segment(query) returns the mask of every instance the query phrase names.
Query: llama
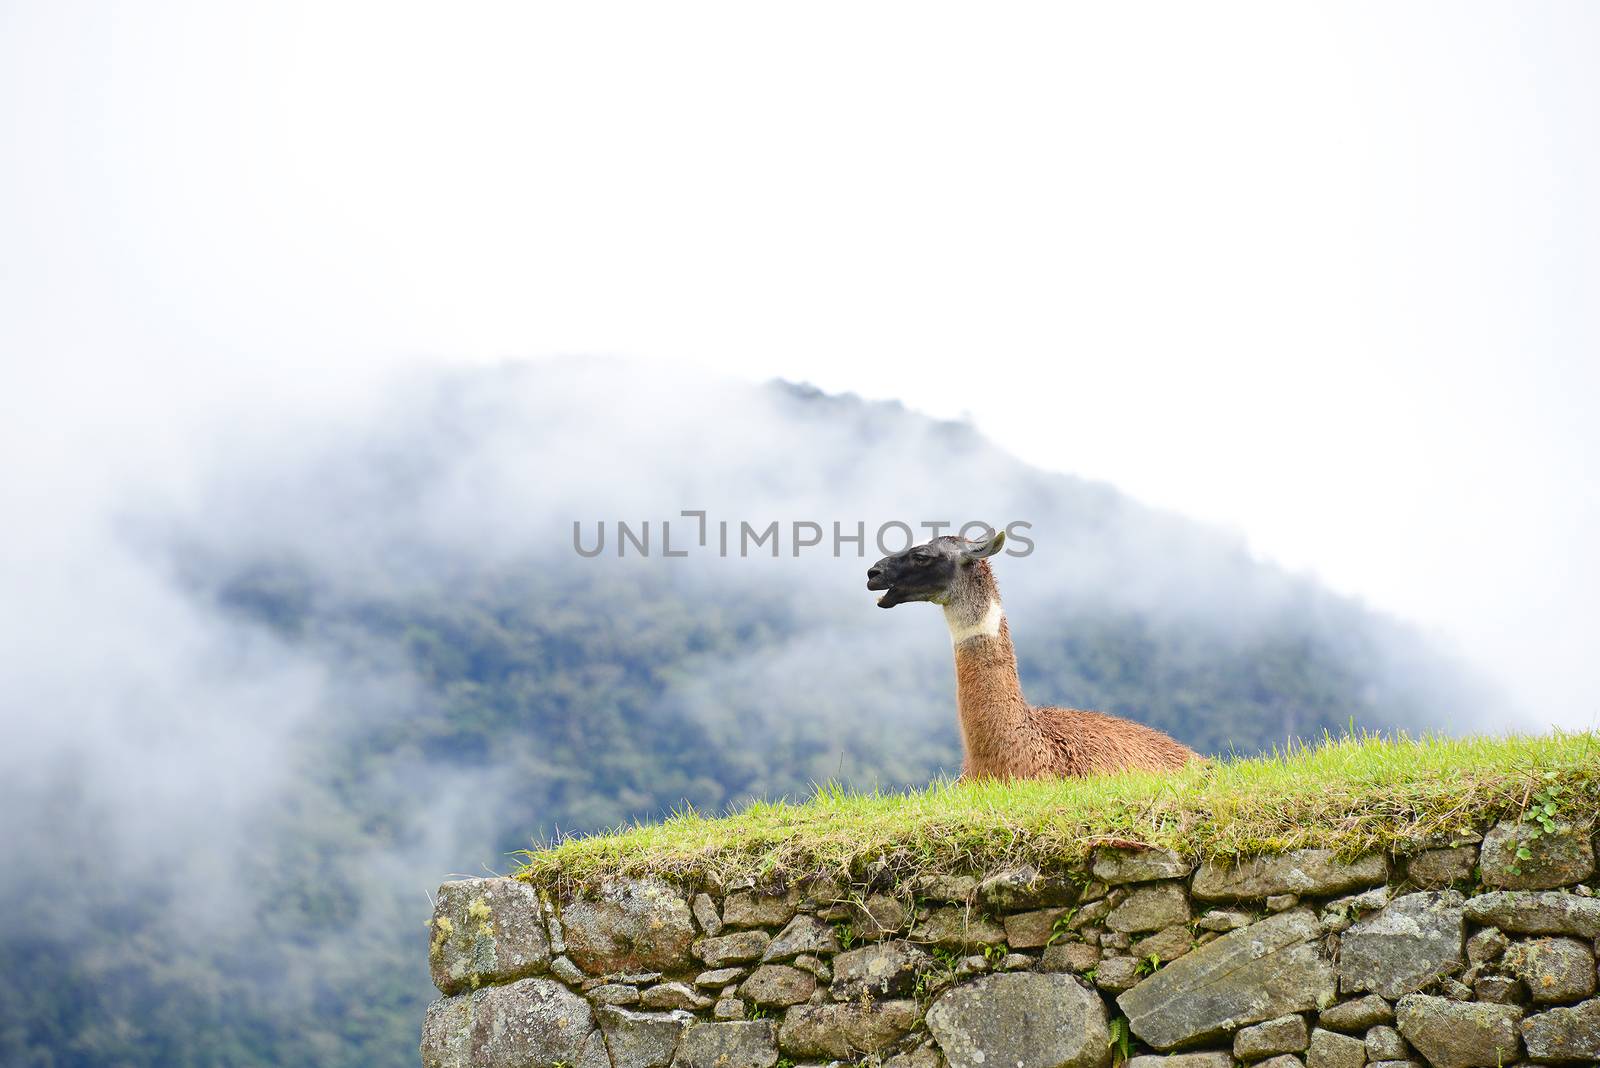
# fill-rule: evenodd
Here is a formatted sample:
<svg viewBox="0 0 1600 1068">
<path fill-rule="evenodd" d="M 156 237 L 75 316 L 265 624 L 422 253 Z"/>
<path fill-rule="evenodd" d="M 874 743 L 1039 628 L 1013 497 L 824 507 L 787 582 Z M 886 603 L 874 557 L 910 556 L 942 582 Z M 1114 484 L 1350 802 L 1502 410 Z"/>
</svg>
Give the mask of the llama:
<svg viewBox="0 0 1600 1068">
<path fill-rule="evenodd" d="M 956 668 L 958 712 L 964 747 L 963 780 L 1065 777 L 1132 769 L 1159 771 L 1177 769 L 1200 756 L 1163 733 L 1138 723 L 1099 712 L 1029 705 L 1021 690 L 1014 653 L 995 578 L 987 559 L 1000 551 L 1006 535 L 1001 530 L 976 541 L 946 535 L 881 560 L 867 571 L 869 591 L 885 591 L 877 603 L 884 608 L 918 600 L 942 605 L 950 631 Z"/>
</svg>

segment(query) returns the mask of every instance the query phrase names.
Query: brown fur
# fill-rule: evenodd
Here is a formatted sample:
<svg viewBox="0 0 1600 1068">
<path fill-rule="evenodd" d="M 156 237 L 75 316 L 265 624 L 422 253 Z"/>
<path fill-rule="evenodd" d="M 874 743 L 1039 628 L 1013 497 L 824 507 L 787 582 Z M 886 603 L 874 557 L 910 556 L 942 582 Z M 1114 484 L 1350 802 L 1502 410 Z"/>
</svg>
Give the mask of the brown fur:
<svg viewBox="0 0 1600 1068">
<path fill-rule="evenodd" d="M 1167 735 L 1139 723 L 1098 712 L 1063 708 L 1030 706 L 1022 694 L 1008 625 L 1002 618 L 998 635 L 969 637 L 955 647 L 958 708 L 965 754 L 962 779 L 1072 777 L 1127 769 L 1172 770 L 1200 757 Z M 999 592 L 987 561 L 977 561 L 951 595 L 945 609 L 951 623 L 971 624 L 982 618 L 991 602 L 999 603 Z"/>
</svg>

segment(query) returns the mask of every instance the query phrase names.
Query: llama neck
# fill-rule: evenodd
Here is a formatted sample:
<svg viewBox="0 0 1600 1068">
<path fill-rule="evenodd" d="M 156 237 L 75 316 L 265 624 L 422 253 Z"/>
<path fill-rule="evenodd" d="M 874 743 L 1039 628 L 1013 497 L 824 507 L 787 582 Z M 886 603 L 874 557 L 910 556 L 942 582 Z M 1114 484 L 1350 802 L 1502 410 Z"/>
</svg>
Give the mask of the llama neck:
<svg viewBox="0 0 1600 1068">
<path fill-rule="evenodd" d="M 998 593 L 991 579 L 944 607 L 952 641 L 956 671 L 958 709 L 969 774 L 995 774 L 1006 765 L 1007 756 L 1015 751 L 1020 735 L 1031 729 L 1031 719 L 1018 677 L 1016 659 Z"/>
</svg>

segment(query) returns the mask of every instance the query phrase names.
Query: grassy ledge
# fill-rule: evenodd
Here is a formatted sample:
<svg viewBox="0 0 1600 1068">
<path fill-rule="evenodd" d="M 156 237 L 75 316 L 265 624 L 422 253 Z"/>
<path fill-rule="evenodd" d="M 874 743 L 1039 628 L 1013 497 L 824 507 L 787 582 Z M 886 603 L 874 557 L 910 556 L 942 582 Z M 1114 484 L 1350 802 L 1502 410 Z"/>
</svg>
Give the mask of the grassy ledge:
<svg viewBox="0 0 1600 1068">
<path fill-rule="evenodd" d="M 812 872 L 861 875 L 872 864 L 899 873 L 972 873 L 1025 861 L 1047 869 L 1076 864 L 1096 845 L 1114 841 L 1137 842 L 1206 857 L 1271 853 L 1306 847 L 1332 848 L 1346 855 L 1375 850 L 1405 853 L 1547 803 L 1554 818 L 1593 827 L 1600 807 L 1600 733 L 1559 733 L 1543 736 L 1408 739 L 1368 735 L 1328 739 L 1314 747 L 1297 746 L 1259 758 L 1224 761 L 1168 775 L 1133 773 L 1087 779 L 936 785 L 908 793 L 856 793 L 825 785 L 804 803 L 758 802 L 718 819 L 682 811 L 661 822 L 576 838 L 522 854 L 518 877 L 566 891 L 592 885 L 611 875 L 657 875 L 678 881 L 718 883 L 735 875 L 785 879 Z"/>
</svg>

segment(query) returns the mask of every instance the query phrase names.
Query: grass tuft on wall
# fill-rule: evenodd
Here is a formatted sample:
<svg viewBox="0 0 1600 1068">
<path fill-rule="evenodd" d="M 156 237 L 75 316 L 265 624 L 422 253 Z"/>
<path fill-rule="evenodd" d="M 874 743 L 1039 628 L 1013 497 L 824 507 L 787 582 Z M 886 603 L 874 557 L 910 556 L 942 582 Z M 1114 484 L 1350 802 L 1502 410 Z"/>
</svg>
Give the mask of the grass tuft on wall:
<svg viewBox="0 0 1600 1068">
<path fill-rule="evenodd" d="M 521 854 L 519 877 L 566 892 L 595 885 L 607 877 L 656 875 L 677 881 L 718 883 L 736 876 L 758 875 L 779 882 L 818 872 L 861 878 L 872 870 L 894 877 L 916 873 L 979 873 L 1026 861 L 1045 870 L 1078 864 L 1097 845 L 1129 841 L 1170 849 L 1189 857 L 1259 855 L 1311 847 L 1334 849 L 1346 856 L 1369 851 L 1412 852 L 1526 812 L 1593 827 L 1600 809 L 1600 733 L 1555 733 L 1551 735 L 1453 738 L 1365 735 L 1328 738 L 1314 747 L 1295 745 L 1262 757 L 1219 761 L 1169 774 L 1130 773 L 1084 779 L 973 783 L 943 782 L 909 793 L 855 792 L 823 784 L 806 801 L 762 801 L 716 818 L 685 809 L 662 821 L 564 841 Z"/>
</svg>

